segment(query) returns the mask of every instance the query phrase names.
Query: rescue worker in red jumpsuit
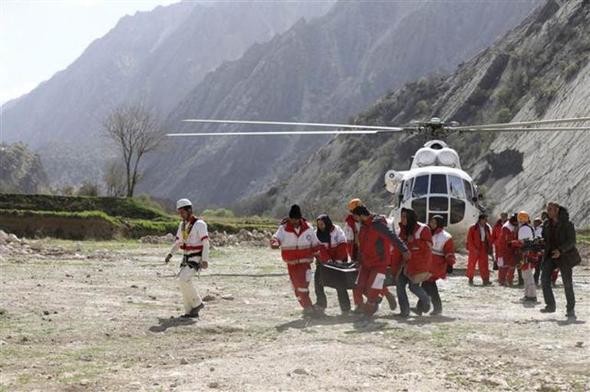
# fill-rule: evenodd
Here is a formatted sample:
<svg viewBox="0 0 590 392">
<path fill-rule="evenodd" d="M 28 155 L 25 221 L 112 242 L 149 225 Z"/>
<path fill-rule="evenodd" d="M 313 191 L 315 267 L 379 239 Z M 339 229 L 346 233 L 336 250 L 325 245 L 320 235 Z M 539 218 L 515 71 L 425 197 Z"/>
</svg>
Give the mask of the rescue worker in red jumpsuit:
<svg viewBox="0 0 590 392">
<path fill-rule="evenodd" d="M 518 259 L 517 255 L 518 249 L 514 247 L 513 242 L 514 240 L 518 240 L 518 221 L 517 214 L 513 214 L 505 224 L 502 229 L 501 239 L 499 243 L 499 259 L 498 264 L 500 268 L 499 271 L 499 284 L 503 286 L 512 286 L 513 284 L 514 274 Z"/>
<path fill-rule="evenodd" d="M 470 285 L 474 285 L 474 277 L 476 265 L 477 264 L 484 286 L 491 285 L 489 277 L 489 270 L 488 259 L 489 255 L 492 251 L 492 244 L 491 227 L 487 222 L 488 215 L 484 214 L 480 214 L 477 222 L 469 228 L 466 240 L 466 248 L 468 251 L 468 261 L 466 274 Z"/>
<path fill-rule="evenodd" d="M 366 303 L 361 304 L 361 308 L 365 316 L 370 317 L 377 311 L 379 295 L 382 293 L 386 276 L 386 270 L 391 261 L 391 249 L 396 246 L 401 253 L 404 260 L 409 260 L 409 255 L 408 248 L 389 227 L 386 220 L 383 216 L 371 214 L 369 210 L 364 206 L 357 206 L 352 212 L 361 223 L 361 227 L 359 233 L 359 247 L 360 267 L 355 289 L 353 291 L 355 294 L 355 299 L 360 298 L 365 295 L 367 299 Z"/>
<path fill-rule="evenodd" d="M 357 198 L 353 198 L 348 204 L 348 208 L 349 214 L 346 216 L 345 221 L 344 231 L 347 242 L 347 248 L 349 256 L 352 261 L 358 261 L 358 250 L 359 246 L 358 241 L 358 234 L 360 229 L 361 223 L 357 219 L 352 213 L 355 208 L 363 205 L 362 200 Z"/>
<path fill-rule="evenodd" d="M 348 204 L 348 209 L 349 213 L 345 219 L 345 225 L 344 230 L 347 242 L 348 254 L 352 262 L 359 262 L 358 251 L 359 232 L 360 230 L 361 224 L 352 213 L 355 208 L 364 204 L 360 198 L 353 198 Z M 384 296 L 387 299 L 390 309 L 395 310 L 397 306 L 396 296 L 390 292 L 388 288 L 384 287 L 382 292 L 378 300 L 379 304 Z M 362 312 L 361 306 L 363 302 L 363 293 L 356 291 L 358 292 L 353 292 L 353 299 L 356 307 L 354 313 L 358 314 Z"/>
<path fill-rule="evenodd" d="M 497 248 L 498 250 L 498 242 L 500 241 L 502 228 L 504 224 L 508 219 L 508 215 L 505 211 L 500 214 L 500 219 L 498 219 L 492 228 L 492 233 L 491 238 L 493 249 L 493 253 L 494 263 L 493 270 L 499 270 L 497 263 L 498 253 Z"/>
<path fill-rule="evenodd" d="M 396 288 L 400 309 L 399 316 L 405 318 L 409 316 L 410 308 L 406 290 L 407 285 L 411 292 L 419 298 L 418 307 L 410 309 L 420 316 L 430 310 L 430 297 L 420 284 L 431 277 L 432 245 L 432 237 L 431 232 L 427 225 L 418 222 L 416 212 L 411 209 L 404 208 L 401 213 L 400 232 L 400 238 L 407 246 L 410 253 L 410 257 L 400 262 L 395 260 L 391 265 L 399 265 Z"/>
<path fill-rule="evenodd" d="M 435 215 L 429 220 L 429 225 L 432 235 L 432 254 L 431 271 L 432 275 L 429 279 L 422 283 L 422 287 L 427 293 L 431 299 L 433 310 L 430 315 L 438 315 L 442 313 L 442 303 L 436 282 L 439 279 L 446 279 L 448 273 L 452 273 L 456 259 L 455 254 L 455 248 L 451 234 L 444 230 L 445 225 L 444 218 L 440 215 Z M 416 306 L 419 308 L 420 304 Z"/>
<path fill-rule="evenodd" d="M 301 208 L 297 205 L 293 205 L 290 210 L 288 218 L 283 220 L 277 231 L 273 236 L 271 240 L 271 248 L 276 249 L 280 248 L 283 261 L 287 264 L 290 279 L 296 296 L 303 309 L 303 317 L 312 317 L 318 315 L 315 308 L 312 304 L 309 293 L 309 285 L 312 275 L 311 264 L 316 256 L 318 256 L 323 247 L 320 243 L 317 237 L 313 226 L 302 217 Z"/>
</svg>

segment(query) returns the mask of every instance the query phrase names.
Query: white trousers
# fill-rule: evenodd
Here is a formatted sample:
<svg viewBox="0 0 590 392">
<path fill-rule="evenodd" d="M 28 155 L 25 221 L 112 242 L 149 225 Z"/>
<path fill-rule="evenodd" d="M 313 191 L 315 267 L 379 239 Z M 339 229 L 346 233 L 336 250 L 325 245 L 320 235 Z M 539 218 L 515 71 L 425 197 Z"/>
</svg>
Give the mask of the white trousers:
<svg viewBox="0 0 590 392">
<path fill-rule="evenodd" d="M 201 305 L 202 301 L 193 284 L 192 278 L 194 277 L 196 272 L 194 269 L 187 266 L 181 267 L 178 277 L 179 281 L 179 285 L 181 293 L 182 293 L 185 311 L 187 314 L 194 308 Z"/>
<path fill-rule="evenodd" d="M 522 275 L 524 283 L 525 292 L 525 296 L 528 297 L 536 297 L 536 286 L 534 280 L 534 276 L 533 269 L 529 268 L 525 270 L 522 270 Z"/>
</svg>

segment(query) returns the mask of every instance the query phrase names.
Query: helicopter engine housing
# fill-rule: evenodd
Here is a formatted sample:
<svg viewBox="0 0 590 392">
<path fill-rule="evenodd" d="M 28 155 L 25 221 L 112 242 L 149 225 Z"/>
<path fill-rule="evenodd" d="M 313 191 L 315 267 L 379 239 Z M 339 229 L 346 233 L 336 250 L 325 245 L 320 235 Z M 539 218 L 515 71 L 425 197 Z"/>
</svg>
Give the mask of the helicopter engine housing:
<svg viewBox="0 0 590 392">
<path fill-rule="evenodd" d="M 394 170 L 390 170 L 386 172 L 385 177 L 385 186 L 387 191 L 391 193 L 397 193 L 400 185 L 404 179 L 404 175 L 400 172 Z"/>
</svg>

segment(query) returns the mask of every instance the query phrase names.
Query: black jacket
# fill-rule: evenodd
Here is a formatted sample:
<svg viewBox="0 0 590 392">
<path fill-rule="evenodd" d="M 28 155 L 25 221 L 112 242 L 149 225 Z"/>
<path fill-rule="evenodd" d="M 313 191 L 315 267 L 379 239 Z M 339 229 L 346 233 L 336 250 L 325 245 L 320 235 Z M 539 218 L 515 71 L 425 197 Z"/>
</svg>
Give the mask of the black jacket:
<svg viewBox="0 0 590 392">
<path fill-rule="evenodd" d="M 550 219 L 544 222 L 543 227 L 543 237 L 545 244 L 545 259 L 551 258 L 551 254 L 554 250 L 558 249 L 560 253 L 559 259 L 555 260 L 557 264 L 567 265 L 572 267 L 580 263 L 581 259 L 576 247 L 576 234 L 574 224 L 570 221 L 568 212 L 566 208 L 560 206 L 558 221 L 555 226 Z"/>
</svg>

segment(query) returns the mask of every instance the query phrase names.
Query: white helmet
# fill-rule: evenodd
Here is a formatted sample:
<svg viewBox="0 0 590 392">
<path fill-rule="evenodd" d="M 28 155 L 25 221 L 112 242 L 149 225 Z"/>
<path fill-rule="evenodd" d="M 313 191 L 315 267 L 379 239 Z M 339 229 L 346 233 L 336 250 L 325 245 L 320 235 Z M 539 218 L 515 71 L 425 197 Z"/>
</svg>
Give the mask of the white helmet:
<svg viewBox="0 0 590 392">
<path fill-rule="evenodd" d="M 181 199 L 177 201 L 176 206 L 177 210 L 182 208 L 185 207 L 192 207 L 192 204 L 190 200 L 185 198 L 186 199 Z"/>
</svg>

